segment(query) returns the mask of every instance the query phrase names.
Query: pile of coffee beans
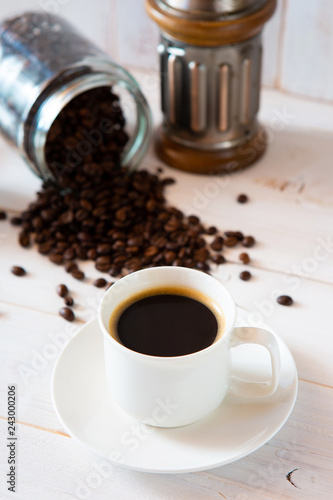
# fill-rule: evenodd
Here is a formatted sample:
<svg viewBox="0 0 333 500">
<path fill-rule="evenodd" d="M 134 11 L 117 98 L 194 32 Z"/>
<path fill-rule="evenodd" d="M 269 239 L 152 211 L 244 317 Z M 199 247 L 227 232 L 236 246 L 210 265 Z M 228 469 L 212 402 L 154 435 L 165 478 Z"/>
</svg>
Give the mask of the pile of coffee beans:
<svg viewBox="0 0 333 500">
<path fill-rule="evenodd" d="M 79 190 L 62 191 L 56 186 L 49 183 L 44 184 L 36 199 L 21 216 L 22 223 L 19 241 L 23 248 L 35 243 L 40 254 L 47 255 L 54 264 L 63 264 L 67 272 L 71 273 L 74 278 L 84 279 L 84 273 L 78 268 L 78 261 L 93 260 L 97 270 L 111 275 L 115 277 L 147 267 L 166 265 L 177 265 L 209 271 L 211 262 L 221 264 L 226 261 L 222 254 L 224 247 L 239 246 L 254 239 L 239 232 L 229 231 L 218 235 L 216 227 L 205 228 L 197 216 L 187 216 L 178 209 L 167 204 L 164 196 L 165 188 L 175 181 L 170 178 L 164 178 L 144 170 L 136 171 L 129 175 L 126 169 L 118 167 L 103 175 L 103 182 L 97 182 L 95 178 L 83 175 Z M 101 286 L 101 282 L 96 282 L 96 286 Z"/>
<path fill-rule="evenodd" d="M 128 136 L 124 129 L 125 125 L 125 120 L 118 96 L 108 87 L 98 87 L 80 94 L 68 103 L 56 118 L 48 132 L 45 149 L 45 156 L 50 172 L 60 188 L 80 189 L 87 176 L 95 179 L 95 184 L 99 183 L 108 172 L 119 165 L 121 154 L 128 141 Z"/>
<path fill-rule="evenodd" d="M 211 263 L 224 264 L 223 248 L 239 245 L 252 246 L 254 239 L 239 232 L 229 231 L 219 235 L 216 227 L 205 228 L 196 215 L 186 216 L 178 209 L 167 204 L 165 198 L 165 188 L 175 182 L 173 178 L 162 178 L 161 173 L 158 169 L 156 175 L 143 169 L 129 174 L 128 169 L 120 166 L 122 152 L 128 141 L 128 137 L 124 129 L 125 121 L 119 100 L 109 87 L 102 87 L 84 92 L 72 100 L 59 114 L 48 133 L 45 152 L 47 162 L 56 182 L 46 181 L 36 199 L 20 217 L 12 223 L 23 226 L 19 236 L 20 246 L 27 247 L 35 243 L 39 252 L 56 264 L 63 264 L 66 270 L 76 279 L 83 280 L 85 276 L 77 261 L 93 260 L 97 270 L 115 277 L 147 267 L 166 265 L 175 265 L 195 268 L 208 272 Z M 107 281 L 96 281 L 94 286 L 106 286 Z M 213 237 L 213 242 L 208 243 L 206 236 Z"/>
</svg>

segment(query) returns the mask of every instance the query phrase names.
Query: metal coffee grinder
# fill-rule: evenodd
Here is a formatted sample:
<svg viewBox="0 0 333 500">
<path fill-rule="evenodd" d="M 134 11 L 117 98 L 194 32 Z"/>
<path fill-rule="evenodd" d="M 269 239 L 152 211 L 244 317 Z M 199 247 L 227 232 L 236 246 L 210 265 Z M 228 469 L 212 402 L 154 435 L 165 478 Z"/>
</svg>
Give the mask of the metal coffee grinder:
<svg viewBox="0 0 333 500">
<path fill-rule="evenodd" d="M 158 156 L 167 163 L 179 169 L 198 173 L 215 174 L 230 172 L 242 169 L 256 161 L 264 152 L 266 145 L 266 134 L 257 120 L 259 105 L 262 50 L 261 34 L 264 23 L 272 16 L 276 6 L 276 0 L 146 0 L 146 8 L 151 18 L 158 24 L 161 31 L 161 38 L 159 46 L 162 108 L 164 119 L 156 137 L 156 148 Z"/>
</svg>

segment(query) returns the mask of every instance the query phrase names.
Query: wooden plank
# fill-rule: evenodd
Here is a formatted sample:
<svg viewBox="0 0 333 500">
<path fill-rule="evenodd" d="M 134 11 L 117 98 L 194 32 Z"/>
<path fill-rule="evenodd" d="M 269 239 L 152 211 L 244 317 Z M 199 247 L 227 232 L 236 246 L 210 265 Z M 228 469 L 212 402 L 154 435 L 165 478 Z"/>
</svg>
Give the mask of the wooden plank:
<svg viewBox="0 0 333 500">
<path fill-rule="evenodd" d="M 280 82 L 281 88 L 288 92 L 292 92 L 301 95 L 333 101 L 333 65 L 331 56 L 333 48 L 333 38 L 332 34 L 333 14 L 332 4 L 326 0 L 309 0 L 305 2 L 301 0 L 287 2 L 285 31 L 283 39 L 282 64 Z"/>
<path fill-rule="evenodd" d="M 18 439 L 17 443 L 19 452 L 17 499 L 22 500 L 33 500 L 40 498 L 67 500 L 71 498 L 84 498 L 105 499 L 107 494 L 108 498 L 116 499 L 131 498 L 163 499 L 172 498 L 178 500 L 187 498 L 202 499 L 234 498 L 260 500 L 274 498 L 296 499 L 301 497 L 309 500 L 314 498 L 329 499 L 332 485 L 333 449 L 333 436 L 331 416 L 333 411 L 332 389 L 322 388 L 306 383 L 301 383 L 298 400 L 290 418 L 280 432 L 264 446 L 252 454 L 232 464 L 207 471 L 177 475 L 150 474 L 130 471 L 114 466 L 85 450 L 72 439 L 21 424 L 18 429 Z M 0 484 L 0 495 L 7 499 L 4 480 Z M 2 473 L 7 472 L 7 465 L 2 459 L 0 467 Z M 6 435 L 6 424 L 2 421 L 0 425 L 1 434 Z M 291 478 L 295 486 L 288 481 L 286 476 L 296 468 Z"/>
</svg>

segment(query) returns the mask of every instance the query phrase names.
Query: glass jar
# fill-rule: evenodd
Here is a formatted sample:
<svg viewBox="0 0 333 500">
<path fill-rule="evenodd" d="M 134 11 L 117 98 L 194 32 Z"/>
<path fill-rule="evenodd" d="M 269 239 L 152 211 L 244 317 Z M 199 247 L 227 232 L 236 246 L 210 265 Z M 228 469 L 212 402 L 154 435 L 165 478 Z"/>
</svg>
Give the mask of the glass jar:
<svg viewBox="0 0 333 500">
<path fill-rule="evenodd" d="M 55 177 L 46 162 L 45 149 L 48 133 L 53 123 L 63 108 L 77 96 L 89 90 L 101 87 L 116 87 L 120 91 L 123 106 L 124 99 L 127 128 L 130 129 L 130 138 L 121 156 L 121 165 L 132 169 L 136 167 L 146 152 L 152 128 L 150 111 L 147 102 L 134 78 L 124 69 L 110 60 L 109 56 L 80 34 L 66 21 L 58 16 L 43 12 L 29 12 L 3 21 L 0 25 L 0 130 L 10 143 L 16 146 L 33 171 L 44 180 Z"/>
</svg>

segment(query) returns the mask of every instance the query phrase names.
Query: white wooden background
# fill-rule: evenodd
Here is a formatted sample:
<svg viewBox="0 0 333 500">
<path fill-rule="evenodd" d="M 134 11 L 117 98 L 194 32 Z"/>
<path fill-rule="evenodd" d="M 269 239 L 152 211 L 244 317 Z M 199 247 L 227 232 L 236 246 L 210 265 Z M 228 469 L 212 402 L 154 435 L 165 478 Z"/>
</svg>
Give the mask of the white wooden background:
<svg viewBox="0 0 333 500">
<path fill-rule="evenodd" d="M 79 283 L 35 252 L 21 249 L 16 241 L 18 231 L 7 222 L 0 222 L 0 499 L 33 500 L 68 500 L 84 498 L 96 500 L 188 500 L 227 500 L 310 499 L 331 500 L 333 485 L 333 320 L 332 311 L 333 289 L 333 172 L 331 163 L 333 130 L 331 59 L 333 3 L 328 0 L 290 0 L 279 3 L 279 9 L 265 31 L 264 84 L 272 89 L 263 91 L 261 117 L 268 128 L 271 142 L 268 152 L 255 167 L 231 177 L 229 183 L 217 189 L 214 180 L 178 172 L 177 183 L 168 190 L 169 201 L 185 210 L 198 213 L 205 222 L 227 229 L 239 229 L 255 235 L 259 243 L 251 250 L 253 281 L 242 283 L 237 276 L 244 267 L 239 265 L 236 250 L 228 251 L 228 264 L 220 267 L 216 274 L 224 282 L 240 305 L 275 328 L 289 347 L 296 361 L 300 379 L 299 394 L 295 408 L 286 425 L 269 443 L 251 455 L 235 463 L 209 471 L 178 475 L 153 475 L 128 471 L 115 467 L 99 486 L 91 485 L 91 475 L 100 465 L 100 461 L 69 438 L 56 417 L 51 403 L 50 384 L 52 370 L 61 345 L 81 324 L 95 315 L 100 292 L 88 283 Z M 28 8 L 44 8 L 64 15 L 117 59 L 125 63 L 154 68 L 157 31 L 144 15 L 143 2 L 136 0 L 14 0 L 0 3 L 0 17 Z M 29 203 L 40 184 L 14 152 L 0 139 L 0 206 L 15 214 Z M 18 492 L 9 495 L 4 480 L 7 468 L 4 440 L 6 433 L 6 386 L 17 383 L 19 405 Z M 64 280 L 73 291 L 77 304 L 77 322 L 73 325 L 65 323 L 56 313 L 61 304 L 53 289 Z M 156 123 L 160 121 L 158 98 L 158 75 L 151 69 L 135 73 L 152 106 Z M 276 306 L 273 296 L 279 291 L 293 295 L 296 304 L 291 308 Z M 31 274 L 21 279 L 9 274 L 11 264 L 24 265 Z M 247 192 L 252 200 L 248 205 L 237 205 L 234 198 L 241 192 Z M 153 170 L 158 162 L 151 152 L 144 164 Z M 91 278 L 100 276 L 89 263 L 85 269 Z M 286 475 L 296 467 L 293 478 L 297 488 L 287 481 Z M 316 250 L 319 245 L 325 258 L 318 260 Z M 300 95 L 321 100 L 302 99 Z M 36 358 L 45 359 L 36 366 Z"/>
<path fill-rule="evenodd" d="M 0 221 L 0 499 L 33 500 L 71 500 L 76 499 L 109 500 L 213 500 L 332 499 L 333 477 L 333 320 L 332 311 L 333 289 L 333 201 L 331 156 L 333 131 L 333 115 L 331 106 L 289 97 L 275 90 L 264 90 L 262 98 L 261 118 L 269 130 L 270 147 L 259 163 L 246 171 L 231 176 L 225 184 L 217 184 L 215 179 L 165 169 L 167 175 L 176 175 L 177 183 L 168 190 L 168 201 L 186 211 L 198 213 L 204 222 L 226 229 L 238 229 L 254 235 L 259 243 L 250 250 L 253 279 L 244 283 L 237 277 L 244 268 L 238 261 L 239 250 L 230 249 L 227 253 L 228 263 L 217 270 L 215 275 L 225 283 L 239 306 L 246 308 L 254 321 L 267 323 L 279 333 L 293 354 L 299 372 L 299 395 L 292 415 L 276 436 L 256 452 L 232 464 L 207 471 L 177 475 L 146 474 L 113 467 L 104 479 L 99 473 L 99 484 L 92 482 L 103 462 L 79 446 L 63 429 L 52 407 L 50 388 L 52 369 L 62 346 L 82 323 L 95 316 L 101 291 L 91 286 L 91 280 L 100 275 L 89 262 L 83 267 L 90 279 L 87 283 L 78 282 L 35 251 L 22 249 L 17 243 L 18 230 L 5 221 Z M 40 184 L 13 150 L 0 139 L 0 207 L 14 214 L 28 205 Z M 8 384 L 18 384 L 18 486 L 16 494 L 8 494 L 4 480 L 8 467 L 4 443 L 6 434 L 6 390 Z M 77 321 L 70 325 L 57 315 L 61 300 L 53 290 L 59 282 L 65 282 L 71 290 L 77 303 Z M 151 84 L 149 98 L 156 124 L 161 119 L 154 73 L 134 72 L 135 76 L 147 88 Z M 275 295 L 288 292 L 295 300 L 294 307 L 288 308 L 276 305 Z M 24 265 L 30 275 L 18 279 L 8 271 L 12 264 Z M 247 205 L 236 204 L 235 198 L 241 192 L 247 192 L 251 200 Z M 158 162 L 151 151 L 143 165 L 154 170 Z M 285 477 L 293 468 L 294 487 Z"/>
<path fill-rule="evenodd" d="M 263 85 L 270 87 L 277 87 L 285 92 L 333 102 L 333 2 L 329 0 L 278 0 L 278 7 L 273 17 L 267 24 L 264 31 Z M 9 2 L 0 0 L 0 18 L 28 9 L 43 9 L 50 12 L 54 12 L 67 18 L 87 35 L 93 39 L 119 62 L 133 66 L 157 68 L 157 58 L 155 50 L 158 39 L 158 29 L 145 13 L 144 0 L 13 0 Z"/>
</svg>

